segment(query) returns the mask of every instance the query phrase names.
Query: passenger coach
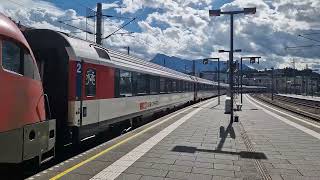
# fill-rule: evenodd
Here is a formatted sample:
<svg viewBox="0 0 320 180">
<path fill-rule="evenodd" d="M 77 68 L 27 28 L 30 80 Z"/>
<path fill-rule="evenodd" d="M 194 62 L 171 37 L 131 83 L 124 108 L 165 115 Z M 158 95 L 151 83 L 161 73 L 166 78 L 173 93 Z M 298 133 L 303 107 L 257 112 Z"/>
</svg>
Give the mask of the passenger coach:
<svg viewBox="0 0 320 180">
<path fill-rule="evenodd" d="M 57 131 L 58 141 L 73 139 L 73 142 L 77 142 L 97 134 L 102 131 L 106 130 L 112 124 L 137 117 L 174 107 L 182 104 L 207 98 L 216 95 L 215 87 L 211 81 L 206 80 L 184 74 L 113 50 L 105 48 L 96 44 L 66 35 L 66 34 L 50 30 L 43 30 L 35 29 L 30 30 L 25 33 L 27 39 L 35 55 L 43 83 L 44 91 L 49 97 L 49 102 L 52 116 L 57 120 Z"/>
</svg>

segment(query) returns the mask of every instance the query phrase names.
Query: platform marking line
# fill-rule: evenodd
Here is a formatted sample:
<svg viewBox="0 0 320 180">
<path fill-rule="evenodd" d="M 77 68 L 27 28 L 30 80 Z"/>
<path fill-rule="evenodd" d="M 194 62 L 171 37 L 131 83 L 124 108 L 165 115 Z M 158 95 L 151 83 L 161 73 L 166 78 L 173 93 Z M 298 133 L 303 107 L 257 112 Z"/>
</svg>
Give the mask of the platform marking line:
<svg viewBox="0 0 320 180">
<path fill-rule="evenodd" d="M 117 147 L 144 133 L 162 124 L 179 115 L 191 109 L 195 106 L 198 106 L 203 104 L 207 102 L 207 101 L 203 101 L 205 102 L 198 103 L 175 114 L 171 115 L 163 120 L 145 129 L 140 132 L 129 137 L 115 144 L 104 150 L 77 164 L 54 176 L 55 177 L 50 178 L 50 180 L 56 180 L 62 177 L 72 171 L 95 159 L 99 157 Z M 211 102 L 217 101 L 215 99 L 214 97 L 214 100 L 208 100 Z"/>
<path fill-rule="evenodd" d="M 297 120 L 307 124 L 315 127 L 320 129 L 320 126 L 309 122 L 307 121 L 305 121 L 290 114 L 284 112 L 280 110 L 276 109 L 272 107 L 262 103 L 256 100 L 249 96 L 246 96 L 251 99 L 257 103 L 259 103 L 259 104 L 269 108 L 275 111 L 283 114 Z"/>
<path fill-rule="evenodd" d="M 246 95 L 245 96 L 245 97 L 249 102 L 257 107 L 262 109 L 262 110 L 270 115 L 275 117 L 284 122 L 314 137 L 318 139 L 320 139 L 320 134 L 316 132 L 301 125 L 291 121 L 283 117 L 268 110 L 264 108 L 262 106 L 266 106 L 267 107 L 273 110 L 285 115 L 293 118 L 297 120 L 305 123 L 308 124 L 312 125 L 316 127 L 320 127 L 316 125 L 314 125 L 311 123 L 310 123 L 298 118 L 286 113 L 279 110 L 273 108 L 267 105 L 261 103 L 253 99 L 253 98 Z M 258 104 L 259 104 L 262 105 L 260 107 Z"/>
<path fill-rule="evenodd" d="M 110 165 L 90 179 L 91 180 L 101 179 L 102 180 L 113 180 L 120 176 L 122 172 L 123 172 L 141 157 L 157 144 L 163 139 L 185 122 L 202 109 L 198 108 L 184 116 L 172 124 L 161 131 L 157 134 L 150 138 L 146 141 L 138 146 L 128 153 Z M 207 106 L 213 103 L 214 101 L 206 103 L 206 104 L 202 106 Z"/>
</svg>

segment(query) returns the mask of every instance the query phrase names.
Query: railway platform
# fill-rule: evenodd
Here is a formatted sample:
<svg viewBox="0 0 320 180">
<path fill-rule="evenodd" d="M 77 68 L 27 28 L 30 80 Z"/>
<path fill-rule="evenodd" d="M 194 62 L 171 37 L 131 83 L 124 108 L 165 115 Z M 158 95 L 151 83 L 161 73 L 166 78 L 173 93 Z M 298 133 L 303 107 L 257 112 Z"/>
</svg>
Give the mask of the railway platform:
<svg viewBox="0 0 320 180">
<path fill-rule="evenodd" d="M 240 122 L 229 123 L 229 114 L 224 114 L 224 97 L 222 97 L 221 104 L 217 106 L 217 99 L 215 98 L 184 108 L 116 138 L 31 177 L 28 179 L 89 179 L 93 180 L 112 179 L 144 180 L 149 179 L 161 180 L 186 179 L 208 180 L 215 179 L 299 179 L 319 179 L 320 173 L 320 125 L 313 122 L 256 101 L 251 97 L 245 94 L 242 110 L 234 113 L 239 116 Z"/>
<path fill-rule="evenodd" d="M 320 101 L 320 97 L 312 96 L 294 95 L 296 94 L 277 94 L 277 95 L 281 96 L 294 98 L 306 100 L 316 101 Z"/>
</svg>

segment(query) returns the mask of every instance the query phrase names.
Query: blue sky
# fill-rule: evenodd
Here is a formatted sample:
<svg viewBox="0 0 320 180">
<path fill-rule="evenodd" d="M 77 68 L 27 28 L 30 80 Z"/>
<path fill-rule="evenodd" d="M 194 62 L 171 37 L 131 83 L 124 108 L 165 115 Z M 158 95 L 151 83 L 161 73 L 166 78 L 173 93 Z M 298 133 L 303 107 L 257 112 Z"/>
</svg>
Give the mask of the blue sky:
<svg viewBox="0 0 320 180">
<path fill-rule="evenodd" d="M 104 7 L 112 7 L 103 11 L 104 14 L 138 18 L 135 22 L 126 27 L 122 32 L 131 31 L 136 32 L 131 36 L 125 36 L 115 35 L 103 41 L 105 46 L 118 50 L 123 50 L 125 46 L 130 46 L 131 54 L 147 60 L 151 59 L 158 53 L 191 60 L 207 57 L 218 57 L 227 60 L 229 55 L 216 52 L 220 49 L 229 49 L 229 22 L 228 17 L 209 17 L 208 10 L 219 8 L 223 10 L 240 9 L 247 7 L 257 7 L 257 14 L 248 16 L 240 15 L 235 18 L 235 48 L 242 48 L 242 54 L 236 54 L 235 58 L 251 55 L 263 57 L 261 65 L 256 68 L 285 67 L 292 67 L 292 59 L 296 59 L 296 67 L 301 69 L 305 67 L 307 62 L 310 68 L 316 66 L 315 62 L 319 61 L 320 52 L 318 47 L 301 49 L 285 50 L 288 46 L 311 45 L 319 45 L 315 42 L 297 35 L 312 32 L 320 32 L 320 1 L 312 0 L 207 0 L 116 0 L 108 1 L 102 1 Z M 97 1 L 87 0 L 6 0 L 0 2 L 0 12 L 25 25 L 40 28 L 46 28 L 73 34 L 83 38 L 87 38 L 84 32 L 72 33 L 76 30 L 60 24 L 58 20 L 74 18 L 79 20 L 67 22 L 75 26 L 83 28 L 87 27 L 85 17 L 87 7 L 95 9 Z M 103 34 L 106 36 L 114 31 L 125 22 L 113 18 L 109 18 L 104 21 L 104 29 Z M 320 34 L 316 35 L 307 35 L 308 38 L 320 40 Z M 88 40 L 94 40 L 94 37 L 88 37 Z M 92 25 L 90 31 L 95 32 Z M 113 8 L 118 5 L 123 8 Z"/>
<path fill-rule="evenodd" d="M 122 3 L 122 0 L 108 0 L 104 1 L 88 0 L 44 0 L 46 1 L 54 4 L 58 7 L 65 10 L 70 9 L 74 9 L 79 15 L 86 16 L 87 10 L 87 8 L 94 10 L 96 9 L 96 4 L 99 2 L 111 4 L 111 3 L 115 3 L 119 4 L 120 7 Z M 103 13 L 106 15 L 120 16 L 129 17 L 137 17 L 140 19 L 146 19 L 148 15 L 149 14 L 155 11 L 161 12 L 161 9 L 155 9 L 146 7 L 134 13 L 126 13 L 122 14 L 115 12 L 117 11 L 113 8 L 103 10 Z M 232 2 L 232 0 L 215 0 L 214 2 L 210 4 L 213 8 L 219 8 L 225 4 L 228 3 Z M 136 32 L 141 32 L 141 30 L 137 24 L 136 23 L 132 23 L 125 28 L 129 31 Z M 154 23 L 153 26 L 156 26 L 162 28 L 162 29 L 167 27 L 165 24 L 161 23 Z M 110 19 L 117 19 L 115 18 L 108 18 Z M 202 7 L 197 7 L 200 8 L 204 8 Z M 107 18 L 106 18 L 107 21 L 109 19 Z"/>
</svg>

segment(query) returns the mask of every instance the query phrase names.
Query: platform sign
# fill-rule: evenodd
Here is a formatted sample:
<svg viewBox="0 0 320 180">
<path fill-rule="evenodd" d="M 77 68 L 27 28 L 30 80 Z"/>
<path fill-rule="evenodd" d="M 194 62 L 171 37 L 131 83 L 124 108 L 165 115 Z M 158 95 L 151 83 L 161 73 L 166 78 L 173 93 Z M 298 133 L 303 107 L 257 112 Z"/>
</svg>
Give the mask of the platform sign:
<svg viewBox="0 0 320 180">
<path fill-rule="evenodd" d="M 76 65 L 76 100 L 81 100 L 82 90 L 82 74 L 83 70 L 82 69 L 83 63 L 79 61 L 78 61 Z"/>
</svg>

